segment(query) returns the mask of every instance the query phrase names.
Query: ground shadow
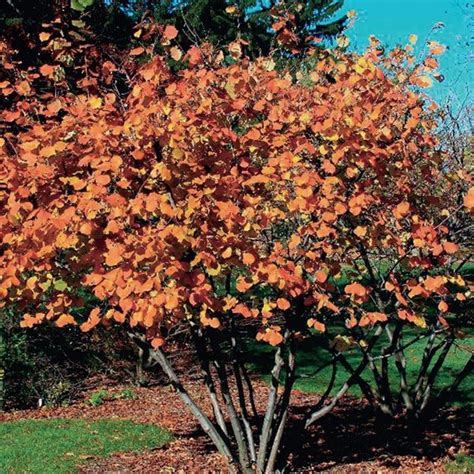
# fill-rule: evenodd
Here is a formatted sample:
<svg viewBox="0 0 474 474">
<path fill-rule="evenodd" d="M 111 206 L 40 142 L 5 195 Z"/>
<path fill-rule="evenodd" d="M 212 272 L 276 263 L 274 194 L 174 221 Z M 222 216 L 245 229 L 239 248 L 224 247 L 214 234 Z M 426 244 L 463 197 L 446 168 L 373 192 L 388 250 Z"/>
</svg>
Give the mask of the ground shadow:
<svg viewBox="0 0 474 474">
<path fill-rule="evenodd" d="M 472 422 L 471 414 L 468 408 L 451 408 L 443 410 L 430 420 L 422 423 L 413 423 L 409 426 L 401 420 L 390 424 L 385 420 L 378 419 L 371 408 L 363 401 L 347 398 L 333 412 L 317 422 L 307 432 L 302 428 L 301 421 L 310 407 L 304 405 L 293 408 L 284 449 L 288 454 L 291 468 L 297 470 L 311 469 L 316 470 L 356 463 L 382 459 L 386 468 L 397 468 L 397 457 L 406 456 L 434 460 L 445 457 L 450 450 L 469 445 Z"/>
</svg>

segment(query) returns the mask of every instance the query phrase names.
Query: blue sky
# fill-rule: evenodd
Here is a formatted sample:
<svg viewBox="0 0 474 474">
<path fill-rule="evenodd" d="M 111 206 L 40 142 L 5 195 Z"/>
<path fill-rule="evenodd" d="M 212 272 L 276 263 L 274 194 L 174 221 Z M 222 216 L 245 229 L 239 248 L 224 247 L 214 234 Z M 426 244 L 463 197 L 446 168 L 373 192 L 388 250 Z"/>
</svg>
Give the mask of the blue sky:
<svg viewBox="0 0 474 474">
<path fill-rule="evenodd" d="M 464 102 L 472 104 L 474 99 L 474 1 L 462 0 L 346 0 L 344 10 L 356 10 L 357 20 L 353 28 L 348 33 L 352 46 L 358 49 L 365 47 L 371 34 L 379 38 L 385 46 L 393 46 L 400 43 L 407 44 L 409 34 L 418 34 L 417 51 L 421 51 L 424 42 L 428 37 L 449 47 L 440 60 L 440 71 L 446 78 L 444 82 L 432 86 L 429 93 L 440 102 L 451 100 L 456 109 Z M 445 26 L 432 32 L 432 26 L 441 21 Z"/>
</svg>

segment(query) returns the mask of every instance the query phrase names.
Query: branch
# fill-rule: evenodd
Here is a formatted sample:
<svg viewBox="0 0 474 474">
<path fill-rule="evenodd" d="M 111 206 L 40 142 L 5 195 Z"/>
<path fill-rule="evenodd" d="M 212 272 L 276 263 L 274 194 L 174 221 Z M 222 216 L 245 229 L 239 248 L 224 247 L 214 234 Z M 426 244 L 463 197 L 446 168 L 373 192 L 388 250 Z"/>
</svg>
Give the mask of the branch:
<svg viewBox="0 0 474 474">
<path fill-rule="evenodd" d="M 230 336 L 231 347 L 232 349 L 232 364 L 238 392 L 239 403 L 242 417 L 242 421 L 245 429 L 248 445 L 250 457 L 252 464 L 255 464 L 256 460 L 256 453 L 255 444 L 247 410 L 246 401 L 241 374 L 240 372 L 241 368 L 239 362 L 236 337 L 233 325 L 232 326 L 232 332 Z M 251 396 L 249 392 L 249 397 Z"/>
<path fill-rule="evenodd" d="M 306 429 L 333 409 L 341 398 L 345 395 L 350 387 L 360 379 L 361 381 L 360 375 L 367 365 L 368 361 L 367 357 L 365 357 L 354 371 L 351 367 L 352 373 L 333 399 L 330 404 L 317 410 L 312 412 L 306 420 L 305 425 Z M 371 349 L 378 339 L 383 331 L 383 327 L 379 325 L 376 330 L 364 352 L 365 353 Z"/>
<path fill-rule="evenodd" d="M 210 369 L 209 362 L 209 357 L 206 348 L 206 343 L 205 343 L 201 328 L 196 327 L 196 324 L 190 320 L 192 338 L 195 345 L 200 362 L 205 384 L 207 388 L 209 396 L 217 423 L 225 436 L 229 436 L 227 430 L 222 412 L 220 408 L 215 386 Z"/>
<path fill-rule="evenodd" d="M 296 377 L 296 350 L 294 338 L 292 336 L 290 342 L 287 371 L 285 381 L 285 386 L 283 394 L 279 404 L 279 412 L 276 425 L 278 427 L 274 437 L 267 464 L 265 468 L 265 474 L 272 474 L 274 471 L 274 467 L 277 457 L 286 423 L 292 390 Z"/>
<path fill-rule="evenodd" d="M 240 466 L 245 471 L 250 469 L 250 465 L 248 456 L 249 448 L 244 437 L 244 432 L 233 402 L 228 383 L 227 375 L 225 366 L 223 362 L 222 352 L 218 344 L 212 336 L 210 338 L 212 348 L 215 355 L 213 362 L 218 374 L 222 396 L 229 416 L 231 425 L 238 448 Z"/>
<path fill-rule="evenodd" d="M 275 353 L 274 366 L 271 373 L 272 379 L 270 393 L 268 397 L 267 406 L 264 418 L 260 439 L 260 444 L 257 459 L 257 466 L 258 472 L 263 472 L 266 458 L 267 446 L 270 440 L 272 423 L 275 411 L 277 398 L 277 394 L 279 383 L 279 376 L 284 363 L 283 359 L 281 356 L 281 346 L 279 346 Z"/>
<path fill-rule="evenodd" d="M 221 435 L 216 428 L 191 397 L 180 381 L 168 359 L 160 348 L 153 349 L 153 357 L 169 378 L 171 384 L 178 393 L 182 400 L 196 418 L 204 431 L 209 436 L 220 453 L 227 457 L 231 464 L 235 464 L 235 459 L 226 440 Z M 133 333 L 128 334 L 134 342 L 142 346 L 148 344 L 144 336 Z"/>
</svg>

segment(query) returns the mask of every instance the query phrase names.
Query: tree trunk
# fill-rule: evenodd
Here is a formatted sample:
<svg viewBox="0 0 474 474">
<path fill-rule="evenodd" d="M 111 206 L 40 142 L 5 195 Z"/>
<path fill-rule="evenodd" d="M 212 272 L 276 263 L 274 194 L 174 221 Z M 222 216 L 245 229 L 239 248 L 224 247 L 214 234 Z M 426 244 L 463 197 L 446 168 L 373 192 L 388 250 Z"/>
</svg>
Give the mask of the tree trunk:
<svg viewBox="0 0 474 474">
<path fill-rule="evenodd" d="M 7 344 L 6 331 L 4 330 L 3 323 L 1 319 L 2 316 L 0 312 L 0 411 L 3 411 L 5 406 L 5 395 L 6 389 L 5 382 L 6 360 Z"/>
<path fill-rule="evenodd" d="M 280 373 L 284 363 L 283 359 L 281 356 L 281 346 L 279 346 L 275 353 L 275 362 L 272 371 L 272 383 L 268 400 L 260 438 L 260 443 L 257 460 L 258 472 L 264 472 L 265 463 L 266 461 L 268 444 L 270 440 L 276 406 Z"/>
</svg>

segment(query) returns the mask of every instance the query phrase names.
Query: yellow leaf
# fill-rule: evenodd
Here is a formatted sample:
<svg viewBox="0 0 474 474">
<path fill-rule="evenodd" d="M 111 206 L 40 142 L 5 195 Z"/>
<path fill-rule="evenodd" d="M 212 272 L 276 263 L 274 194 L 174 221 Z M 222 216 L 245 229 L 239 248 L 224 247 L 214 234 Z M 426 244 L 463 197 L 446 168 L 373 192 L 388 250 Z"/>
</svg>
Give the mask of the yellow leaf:
<svg viewBox="0 0 474 474">
<path fill-rule="evenodd" d="M 336 40 L 337 43 L 339 47 L 344 48 L 348 47 L 350 42 L 349 38 L 348 37 L 343 35 L 344 36 L 338 36 Z"/>
<path fill-rule="evenodd" d="M 55 150 L 54 146 L 47 146 L 40 151 L 40 155 L 45 157 L 48 158 L 56 154 L 56 150 Z"/>
<path fill-rule="evenodd" d="M 175 46 L 170 49 L 170 54 L 173 60 L 178 61 L 180 60 L 182 56 L 182 51 L 177 47 Z"/>
<path fill-rule="evenodd" d="M 220 274 L 221 270 L 221 266 L 219 265 L 215 268 L 208 268 L 208 274 L 211 276 L 216 276 Z"/>
<path fill-rule="evenodd" d="M 304 124 L 307 124 L 311 122 L 312 118 L 311 114 L 309 112 L 305 112 L 301 114 L 300 118 L 300 122 Z"/>
<path fill-rule="evenodd" d="M 176 148 L 174 149 L 173 150 L 172 155 L 174 159 L 179 160 L 182 158 L 183 158 L 184 154 L 183 150 L 179 149 L 180 148 Z"/>
<path fill-rule="evenodd" d="M 96 109 L 100 108 L 102 104 L 102 99 L 98 97 L 92 97 L 89 101 L 91 108 Z"/>
<path fill-rule="evenodd" d="M 419 87 L 427 88 L 431 86 L 432 84 L 432 79 L 427 76 L 419 76 L 416 81 L 417 85 L 421 86 Z"/>
</svg>

